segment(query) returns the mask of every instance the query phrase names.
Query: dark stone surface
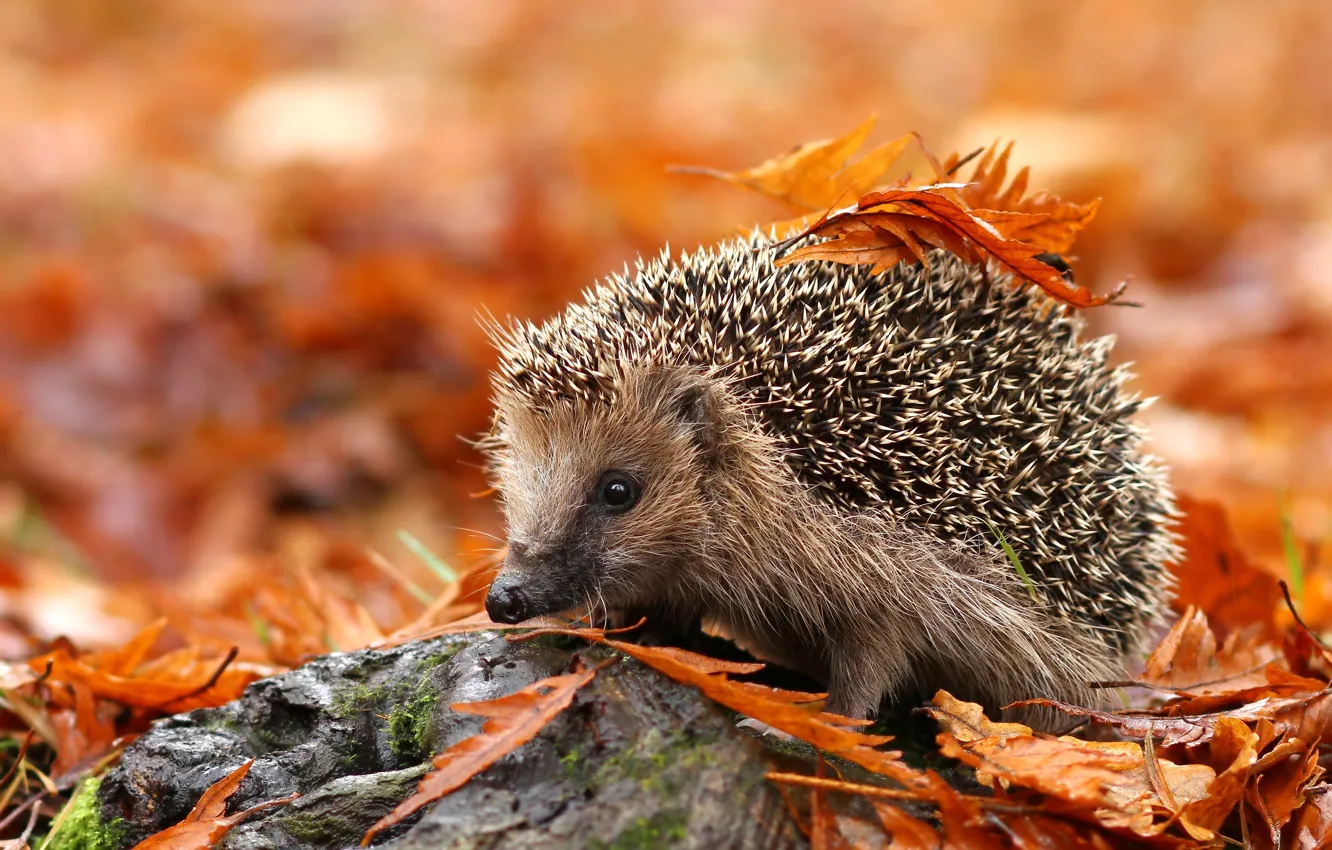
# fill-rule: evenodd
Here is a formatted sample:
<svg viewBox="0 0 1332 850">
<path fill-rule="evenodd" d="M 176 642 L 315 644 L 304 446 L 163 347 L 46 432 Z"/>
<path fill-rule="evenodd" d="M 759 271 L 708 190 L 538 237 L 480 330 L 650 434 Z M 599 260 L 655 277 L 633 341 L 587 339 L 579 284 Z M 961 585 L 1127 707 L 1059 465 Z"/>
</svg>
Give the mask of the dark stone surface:
<svg viewBox="0 0 1332 850">
<path fill-rule="evenodd" d="M 291 805 L 261 813 L 232 831 L 220 846 L 234 850 L 356 847 L 365 830 L 413 790 L 431 755 L 480 730 L 483 718 L 452 712 L 449 704 L 498 698 L 543 678 L 572 670 L 578 656 L 587 664 L 611 662 L 543 732 L 456 791 L 378 838 L 374 846 L 408 850 L 431 848 L 781 848 L 806 846 L 775 788 L 763 778 L 770 758 L 760 743 L 734 727 L 733 718 L 697 693 L 631 660 L 568 639 L 547 637 L 515 644 L 494 633 L 476 633 L 375 651 L 327 656 L 290 673 L 256 683 L 234 704 L 162 720 L 129 749 L 102 783 L 100 796 L 105 818 L 124 817 L 127 846 L 184 818 L 205 789 L 250 757 L 256 762 L 229 803 L 228 812 L 299 791 L 304 796 Z"/>
</svg>

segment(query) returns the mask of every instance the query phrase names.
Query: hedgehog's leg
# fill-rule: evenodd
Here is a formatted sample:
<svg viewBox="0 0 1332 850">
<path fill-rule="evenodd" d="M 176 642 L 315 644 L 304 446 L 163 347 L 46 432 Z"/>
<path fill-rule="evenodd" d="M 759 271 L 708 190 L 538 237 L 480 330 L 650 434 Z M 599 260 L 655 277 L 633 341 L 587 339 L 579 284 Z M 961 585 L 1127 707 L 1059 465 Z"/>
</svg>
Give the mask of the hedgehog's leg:
<svg viewBox="0 0 1332 850">
<path fill-rule="evenodd" d="M 641 620 L 645 620 L 642 627 L 633 634 L 633 639 L 642 645 L 655 646 L 670 646 L 691 649 L 702 634 L 702 613 L 683 615 L 678 611 L 662 608 L 641 609 L 635 608 L 628 611 L 625 618 L 627 626 L 631 626 Z"/>
<path fill-rule="evenodd" d="M 854 718 L 873 718 L 884 695 L 895 692 L 909 679 L 910 672 L 906 654 L 901 647 L 877 640 L 857 638 L 844 641 L 833 648 L 828 680 L 828 698 L 824 709 L 828 712 Z"/>
</svg>

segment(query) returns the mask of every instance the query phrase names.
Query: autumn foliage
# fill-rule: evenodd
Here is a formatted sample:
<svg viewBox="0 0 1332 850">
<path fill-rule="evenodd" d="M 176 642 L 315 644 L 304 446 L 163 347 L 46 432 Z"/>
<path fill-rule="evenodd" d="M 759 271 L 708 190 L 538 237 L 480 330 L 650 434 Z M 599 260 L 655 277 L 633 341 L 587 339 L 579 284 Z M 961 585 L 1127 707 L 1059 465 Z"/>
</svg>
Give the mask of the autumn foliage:
<svg viewBox="0 0 1332 850">
<path fill-rule="evenodd" d="M 549 49 L 614 59 L 616 44 L 584 44 L 579 14 L 563 8 L 489 18 L 480 6 L 415 28 L 375 18 L 396 39 L 479 32 L 477 44 L 416 52 L 474 66 L 473 89 L 457 90 L 450 70 L 417 87 L 382 72 L 361 80 L 338 63 L 385 53 L 346 34 L 356 25 L 205 3 L 102 6 L 76 2 L 4 4 L 0 144 L 0 643 L 1 837 L 22 844 L 56 829 L 73 788 L 101 772 L 156 718 L 235 699 L 249 683 L 323 654 L 490 626 L 476 612 L 499 546 L 496 514 L 465 442 L 486 425 L 489 351 L 476 311 L 539 317 L 632 255 L 757 225 L 777 228 L 784 264 L 820 260 L 885 268 L 948 250 L 1049 293 L 1054 309 L 1102 308 L 1127 290 L 1149 310 L 1087 310 L 1093 328 L 1118 332 L 1147 392 L 1164 397 L 1151 421 L 1182 495 L 1177 620 L 1132 680 L 1115 683 L 1123 710 L 1044 704 L 1069 718 L 1069 736 L 1038 735 L 942 693 L 929 705 L 941 758 L 974 774 L 981 793 L 904 763 L 888 738 L 820 710 L 820 697 L 748 683 L 753 666 L 633 643 L 632 635 L 546 624 L 642 663 L 826 754 L 813 773 L 772 772 L 815 847 L 849 846 L 867 828 L 906 847 L 1321 846 L 1332 832 L 1326 765 L 1332 577 L 1323 549 L 1332 495 L 1325 442 L 1332 387 L 1327 289 L 1326 94 L 1318 82 L 1327 21 L 1317 7 L 1207 11 L 1210 26 L 1172 26 L 1153 4 L 1117 4 L 1104 38 L 1142 49 L 1089 58 L 1097 27 L 1078 13 L 1031 9 L 1006 26 L 973 9 L 939 9 L 938 29 L 969 40 L 920 52 L 916 25 L 870 28 L 860 8 L 768 8 L 749 24 L 687 11 L 640 10 L 651 52 L 625 40 L 625 68 L 658 68 L 662 31 L 763 34 L 746 48 L 764 88 L 728 94 L 696 52 L 668 75 L 546 73 Z M 433 771 L 377 830 L 410 816 L 530 739 L 597 674 L 588 668 L 458 711 L 486 717 L 482 732 L 433 757 Z M 225 813 L 249 763 L 217 782 L 184 821 L 141 846 L 207 848 L 243 819 L 288 799 Z M 781 141 L 847 127 L 874 108 L 897 136 L 875 144 L 875 121 L 734 171 L 666 166 L 754 162 Z M 280 117 L 332 93 L 341 117 L 294 136 Z M 876 822 L 849 824 L 840 802 L 863 798 Z M 948 97 L 975 85 L 976 72 L 996 86 L 982 103 Z M 407 138 L 381 117 L 395 108 L 420 120 Z M 909 97 L 886 85 L 900 73 L 917 81 Z M 1019 104 L 1018 133 L 997 104 Z M 811 38 L 807 57 L 782 45 Z M 844 779 L 847 763 L 874 781 Z"/>
<path fill-rule="evenodd" d="M 886 746 L 892 739 L 860 730 L 864 722 L 821 712 L 819 694 L 788 692 L 730 678 L 762 665 L 719 661 L 682 650 L 640 646 L 597 629 L 552 627 L 511 638 L 554 632 L 604 645 L 701 691 L 706 697 L 884 779 L 882 786 L 774 771 L 773 782 L 807 791 L 807 830 L 817 846 L 843 844 L 840 816 L 828 809 L 830 795 L 859 795 L 871 800 L 885 835 L 905 844 L 942 838 L 966 846 L 1002 846 L 1013 836 L 1053 846 L 1094 846 L 1119 840 L 1209 845 L 1229 835 L 1259 846 L 1281 847 L 1319 835 L 1326 815 L 1318 746 L 1332 722 L 1326 692 L 1332 658 L 1298 617 L 1280 620 L 1278 581 L 1244 558 L 1216 506 L 1186 498 L 1184 524 L 1188 553 L 1181 567 L 1180 604 L 1188 606 L 1135 681 L 1103 685 L 1135 690 L 1143 708 L 1113 713 L 1036 699 L 1027 703 L 1109 731 L 1114 741 L 1038 734 L 1020 724 L 995 722 L 974 706 L 940 691 L 927 713 L 940 724 L 939 753 L 972 769 L 988 795 L 960 794 L 934 773 L 911 767 Z M 153 717 L 234 700 L 248 683 L 327 649 L 390 645 L 410 639 L 491 625 L 475 614 L 485 572 L 455 573 L 408 536 L 413 550 L 434 567 L 441 586 L 430 592 L 373 550 L 366 558 L 417 600 L 418 611 L 382 625 L 363 605 L 315 577 L 316 561 L 297 561 L 287 584 L 261 582 L 246 611 L 261 640 L 216 649 L 217 625 L 203 629 L 215 639 L 164 648 L 167 619 L 157 619 L 117 649 L 84 652 L 64 640 L 6 672 L 4 683 L 13 722 L 28 730 L 18 760 L 32 768 L 34 735 L 51 758 L 42 769 L 57 789 L 100 769 Z M 872 127 L 868 122 L 846 137 L 808 145 L 749 170 L 715 175 L 811 213 L 784 227 L 783 264 L 821 259 L 886 268 L 901 262 L 929 263 L 931 249 L 951 252 L 1040 288 L 1071 307 L 1102 306 L 1114 296 L 1094 296 L 1040 257 L 1067 250 L 1096 211 L 1096 203 L 1074 204 L 1044 192 L 1028 196 L 1026 168 L 1006 183 L 1012 146 L 992 147 L 981 153 L 969 180 L 954 180 L 964 157 L 953 154 L 941 162 L 926 150 L 935 182 L 910 188 L 908 177 L 874 188 L 915 136 L 902 136 L 850 162 Z M 589 668 L 541 681 L 505 698 L 452 708 L 488 718 L 480 732 L 439 754 L 416 791 L 366 833 L 364 843 L 455 789 L 539 732 L 597 673 Z M 143 847 L 207 847 L 245 817 L 286 799 L 225 816 L 225 802 L 248 770 L 248 762 L 208 791 L 184 822 L 142 843 Z M 934 812 L 926 821 L 893 806 L 905 800 Z M 1197 604 L 1214 613 L 1225 637 L 1220 639 Z M 1229 592 L 1215 590 L 1215 576 L 1227 576 Z M 849 206 L 811 212 L 847 199 Z"/>
</svg>

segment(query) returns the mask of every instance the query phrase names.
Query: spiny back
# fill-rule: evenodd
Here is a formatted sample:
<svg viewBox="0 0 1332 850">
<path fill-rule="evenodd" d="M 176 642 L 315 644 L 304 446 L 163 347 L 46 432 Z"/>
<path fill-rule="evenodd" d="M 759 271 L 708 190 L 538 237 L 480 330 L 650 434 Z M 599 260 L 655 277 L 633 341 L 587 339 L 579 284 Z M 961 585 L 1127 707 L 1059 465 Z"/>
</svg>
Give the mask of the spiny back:
<svg viewBox="0 0 1332 850">
<path fill-rule="evenodd" d="M 986 519 L 1003 532 L 1044 594 L 1065 616 L 1111 629 L 1120 648 L 1137 637 L 1142 624 L 1157 613 L 1168 581 L 1162 566 L 1175 551 L 1165 526 L 1173 503 L 1156 461 L 1140 452 L 1141 433 L 1130 419 L 1142 402 L 1121 388 L 1128 374 L 1105 364 L 1112 338 L 1079 341 L 1082 320 L 1051 303 L 1042 293 L 999 277 L 986 286 L 979 268 L 936 252 L 928 269 L 900 264 L 884 274 L 821 262 L 775 268 L 765 241 L 734 242 L 673 260 L 667 255 L 607 280 L 545 325 L 517 324 L 502 339 L 497 392 L 541 411 L 561 401 L 596 404 L 613 398 L 619 363 L 685 365 L 718 370 L 781 448 L 792 472 L 830 503 L 846 509 L 878 508 L 947 540 L 992 545 Z"/>
</svg>

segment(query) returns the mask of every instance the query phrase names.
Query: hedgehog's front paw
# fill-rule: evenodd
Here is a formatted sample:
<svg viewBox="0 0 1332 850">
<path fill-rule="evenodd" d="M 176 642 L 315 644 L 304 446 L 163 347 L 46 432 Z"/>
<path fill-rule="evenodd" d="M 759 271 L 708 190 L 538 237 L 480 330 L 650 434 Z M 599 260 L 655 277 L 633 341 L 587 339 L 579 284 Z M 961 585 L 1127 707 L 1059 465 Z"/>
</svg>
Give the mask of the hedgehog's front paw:
<svg viewBox="0 0 1332 850">
<path fill-rule="evenodd" d="M 752 717 L 745 716 L 736 722 L 736 728 L 746 730 L 754 734 L 758 737 L 764 737 L 782 741 L 791 741 L 795 740 L 794 736 Z"/>
<path fill-rule="evenodd" d="M 625 612 L 618 610 L 599 609 L 587 612 L 587 617 L 591 628 L 600 629 L 608 631 L 618 630 L 634 624 L 636 619 L 631 620 Z"/>
</svg>

